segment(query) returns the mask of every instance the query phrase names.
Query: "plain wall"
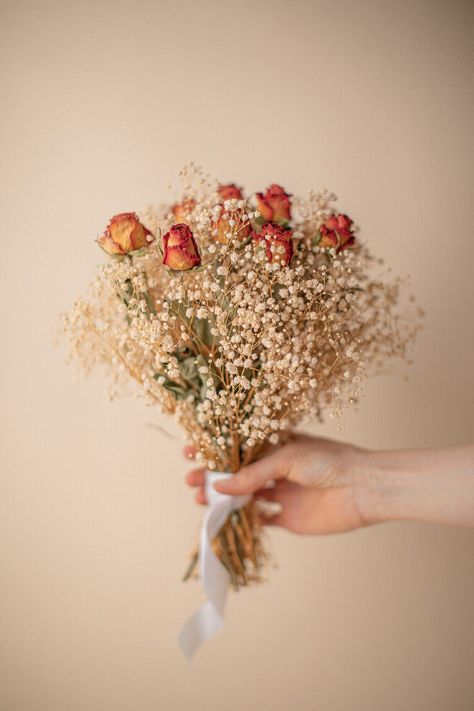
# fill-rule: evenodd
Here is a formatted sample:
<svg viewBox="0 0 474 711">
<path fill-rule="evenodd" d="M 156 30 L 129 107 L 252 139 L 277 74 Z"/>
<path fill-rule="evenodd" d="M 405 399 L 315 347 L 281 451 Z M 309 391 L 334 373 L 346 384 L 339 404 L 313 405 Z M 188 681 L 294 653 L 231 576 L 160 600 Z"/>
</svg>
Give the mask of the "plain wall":
<svg viewBox="0 0 474 711">
<path fill-rule="evenodd" d="M 3 2 L 1 6 L 1 292 L 0 711 L 241 711 L 246 708 L 279 711 L 467 711 L 473 708 L 473 532 L 431 525 L 395 522 L 340 536 L 303 538 L 272 529 L 270 540 L 278 566 L 266 585 L 231 596 L 225 631 L 206 646 L 189 668 L 175 643 L 181 624 L 203 599 L 199 584 L 179 582 L 202 515 L 182 481 L 186 468 L 177 427 L 137 400 L 106 401 L 106 382 L 100 373 L 77 385 L 73 368 L 64 366 L 65 349 L 52 345 L 58 316 L 85 289 L 103 258 L 93 241 L 112 214 L 167 199 L 182 164 L 192 159 L 224 181 L 235 181 L 254 191 L 276 181 L 295 193 L 326 186 L 338 193 L 341 207 L 361 225 L 363 239 L 398 273 L 411 274 L 412 291 L 428 312 L 407 380 L 392 374 L 371 380 L 359 408 L 335 422 L 311 430 L 376 448 L 443 445 L 469 442 L 473 433 L 473 230 L 472 226 L 473 12 L 469 2 L 412 1 L 180 2 L 156 0 L 128 2 Z M 165 425 L 175 437 L 164 437 L 151 423 Z"/>
</svg>

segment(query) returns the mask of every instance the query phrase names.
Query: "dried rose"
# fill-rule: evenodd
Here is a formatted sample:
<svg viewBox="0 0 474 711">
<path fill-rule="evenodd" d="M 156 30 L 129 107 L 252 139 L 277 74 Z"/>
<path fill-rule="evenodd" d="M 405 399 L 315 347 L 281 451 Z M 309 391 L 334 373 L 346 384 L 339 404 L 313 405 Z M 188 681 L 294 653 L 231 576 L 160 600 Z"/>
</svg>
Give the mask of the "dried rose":
<svg viewBox="0 0 474 711">
<path fill-rule="evenodd" d="M 148 245 L 152 234 L 139 220 L 135 213 L 122 213 L 112 217 L 104 233 L 98 240 L 98 242 L 102 249 L 110 255 L 124 255 L 134 250 L 137 250 Z"/>
<path fill-rule="evenodd" d="M 243 199 L 242 189 L 233 184 L 227 184 L 225 185 L 219 185 L 218 190 L 218 195 L 223 201 L 233 199 L 239 199 L 237 200 Z"/>
<path fill-rule="evenodd" d="M 271 262 L 275 259 L 286 265 L 290 263 L 293 253 L 292 230 L 285 230 L 282 226 L 270 223 L 264 224 L 260 233 L 253 232 L 253 239 L 257 241 L 263 240 L 265 243 L 267 260 Z"/>
<path fill-rule="evenodd" d="M 168 233 L 164 235 L 163 240 L 164 253 L 163 258 L 163 263 L 171 269 L 183 271 L 191 269 L 202 264 L 197 245 L 194 239 L 193 234 L 188 225 L 181 223 L 173 225 Z"/>
<path fill-rule="evenodd" d="M 192 198 L 186 198 L 180 203 L 176 203 L 171 207 L 171 211 L 175 219 L 176 223 L 184 224 L 188 224 L 190 217 L 191 213 L 195 206 L 195 200 Z"/>
<path fill-rule="evenodd" d="M 214 224 L 215 231 L 215 239 L 222 244 L 228 244 L 228 239 L 227 235 L 231 233 L 240 241 L 246 240 L 252 232 L 251 224 L 244 213 L 240 211 L 231 212 L 223 211 L 221 215 Z"/>
<path fill-rule="evenodd" d="M 282 220 L 291 220 L 291 204 L 290 197 L 280 185 L 272 184 L 267 189 L 265 193 L 256 193 L 257 207 L 263 218 L 267 221 L 276 222 Z"/>
<path fill-rule="evenodd" d="M 238 211 L 230 212 L 223 210 L 220 216 L 216 221 L 214 225 L 216 232 L 216 240 L 222 244 L 226 244 L 228 241 L 227 233 L 235 231 L 235 235 L 241 240 L 246 239 L 250 234 L 252 230 L 251 226 L 249 222 L 244 223 L 242 215 Z M 226 185 L 220 185 L 218 189 L 218 194 L 222 201 L 233 199 L 243 199 L 241 189 L 234 184 L 228 184 Z M 233 220 L 236 224 L 228 221 Z"/>
<path fill-rule="evenodd" d="M 347 249 L 355 244 L 355 236 L 353 232 L 353 221 L 345 213 L 329 216 L 320 228 L 320 236 L 319 247 L 335 248 L 338 252 Z"/>
</svg>

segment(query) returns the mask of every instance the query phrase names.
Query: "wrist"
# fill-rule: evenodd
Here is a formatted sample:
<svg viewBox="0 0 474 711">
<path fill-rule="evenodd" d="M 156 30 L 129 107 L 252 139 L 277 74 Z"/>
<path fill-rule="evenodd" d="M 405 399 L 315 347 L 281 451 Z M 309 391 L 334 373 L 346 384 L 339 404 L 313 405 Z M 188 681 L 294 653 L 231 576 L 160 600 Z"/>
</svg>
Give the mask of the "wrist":
<svg viewBox="0 0 474 711">
<path fill-rule="evenodd" d="M 354 461 L 352 480 L 354 501 L 363 524 L 368 525 L 383 521 L 408 520 L 442 523 L 449 525 L 474 526 L 474 446 L 469 445 L 451 448 L 375 451 L 359 450 Z"/>
<path fill-rule="evenodd" d="M 361 455 L 356 470 L 354 489 L 354 498 L 361 517 L 365 525 L 370 525 L 386 521 L 403 519 L 407 517 L 408 501 L 414 490 L 418 488 L 416 482 L 416 477 L 407 470 L 402 452 L 390 451 L 365 450 Z"/>
</svg>

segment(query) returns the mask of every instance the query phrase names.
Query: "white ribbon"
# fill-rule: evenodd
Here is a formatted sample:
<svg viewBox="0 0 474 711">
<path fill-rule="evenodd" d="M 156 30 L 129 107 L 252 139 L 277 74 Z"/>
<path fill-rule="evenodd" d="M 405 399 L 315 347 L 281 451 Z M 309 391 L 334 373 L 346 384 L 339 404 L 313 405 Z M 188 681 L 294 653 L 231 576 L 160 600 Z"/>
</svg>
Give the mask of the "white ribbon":
<svg viewBox="0 0 474 711">
<path fill-rule="evenodd" d="M 178 641 L 185 656 L 190 662 L 197 649 L 223 627 L 224 621 L 223 617 L 226 599 L 229 586 L 229 574 L 212 549 L 212 542 L 224 524 L 231 511 L 243 507 L 250 499 L 249 495 L 235 497 L 217 492 L 212 485 L 217 481 L 230 478 L 232 474 L 220 472 L 206 472 L 205 490 L 208 503 L 208 508 L 200 532 L 199 555 L 200 576 L 207 600 L 191 617 L 184 625 L 178 637 Z"/>
</svg>

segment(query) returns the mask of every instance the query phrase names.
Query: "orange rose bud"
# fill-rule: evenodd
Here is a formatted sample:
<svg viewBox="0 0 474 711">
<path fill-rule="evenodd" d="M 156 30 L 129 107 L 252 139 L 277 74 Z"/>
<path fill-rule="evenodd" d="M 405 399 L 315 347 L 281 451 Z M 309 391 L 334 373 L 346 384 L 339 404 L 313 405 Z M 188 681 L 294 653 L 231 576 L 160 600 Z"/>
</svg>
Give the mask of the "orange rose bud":
<svg viewBox="0 0 474 711">
<path fill-rule="evenodd" d="M 214 225 L 216 230 L 215 238 L 217 242 L 223 244 L 227 244 L 228 241 L 227 234 L 230 230 L 230 226 L 225 216 L 221 216 Z"/>
<path fill-rule="evenodd" d="M 102 249 L 110 255 L 124 255 L 132 251 L 140 249 L 148 245 L 151 240 L 149 238 L 152 234 L 139 220 L 135 213 L 122 213 L 112 217 L 104 233 L 98 240 L 98 242 Z"/>
<path fill-rule="evenodd" d="M 194 208 L 196 203 L 194 199 L 190 198 L 185 198 L 181 203 L 177 203 L 172 206 L 171 211 L 177 223 L 183 224 L 187 224 L 189 220 L 190 214 Z"/>
<path fill-rule="evenodd" d="M 335 215 L 331 215 L 323 224 L 320 229 L 321 238 L 318 244 L 320 247 L 335 248 L 338 252 L 354 246 L 356 240 L 353 231 L 353 221 L 346 214 L 339 214 Z"/>
<path fill-rule="evenodd" d="M 272 184 L 267 189 L 265 193 L 256 193 L 257 207 L 265 221 L 274 222 L 282 220 L 291 220 L 291 204 L 290 197 L 280 185 Z"/>
<path fill-rule="evenodd" d="M 228 242 L 227 234 L 234 231 L 235 237 L 240 241 L 246 240 L 252 232 L 252 228 L 250 222 L 248 221 L 244 223 L 242 217 L 238 212 L 232 213 L 224 212 L 219 218 L 215 224 L 215 227 L 217 231 L 215 238 L 220 244 L 227 244 Z M 238 223 L 232 227 L 229 223 L 229 218 L 234 220 Z"/>
<path fill-rule="evenodd" d="M 233 199 L 239 199 L 237 200 L 243 199 L 242 189 L 233 184 L 228 184 L 226 185 L 219 185 L 218 190 L 218 195 L 223 201 Z"/>
<path fill-rule="evenodd" d="M 263 225 L 261 233 L 253 233 L 253 239 L 256 241 L 265 241 L 266 254 L 268 261 L 271 262 L 275 259 L 286 265 L 290 263 L 293 253 L 292 230 L 285 230 L 282 226 L 269 223 Z"/>
<path fill-rule="evenodd" d="M 235 231 L 235 235 L 241 240 L 246 239 L 250 234 L 252 230 L 251 226 L 249 222 L 242 224 L 243 216 L 240 210 L 233 212 L 228 212 L 223 209 L 221 215 L 214 224 L 216 231 L 216 240 L 223 245 L 228 243 L 227 233 Z M 236 199 L 243 199 L 242 190 L 234 184 L 219 185 L 218 192 L 219 196 L 223 202 L 227 200 Z M 233 220 L 235 224 L 231 225 L 228 220 Z"/>
<path fill-rule="evenodd" d="M 163 240 L 164 253 L 163 258 L 163 263 L 171 269 L 182 271 L 188 270 L 200 265 L 201 261 L 197 245 L 194 239 L 193 234 L 188 225 L 182 223 L 173 225 L 168 233 L 164 235 Z"/>
</svg>

